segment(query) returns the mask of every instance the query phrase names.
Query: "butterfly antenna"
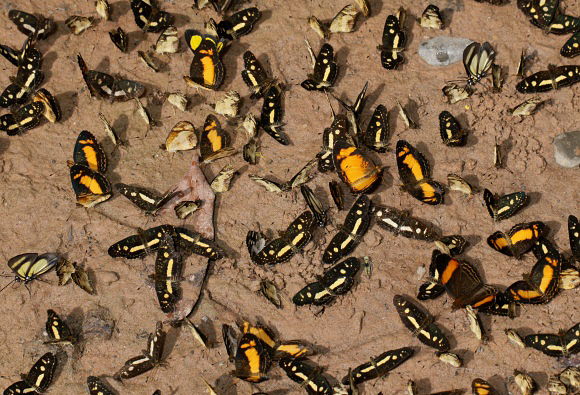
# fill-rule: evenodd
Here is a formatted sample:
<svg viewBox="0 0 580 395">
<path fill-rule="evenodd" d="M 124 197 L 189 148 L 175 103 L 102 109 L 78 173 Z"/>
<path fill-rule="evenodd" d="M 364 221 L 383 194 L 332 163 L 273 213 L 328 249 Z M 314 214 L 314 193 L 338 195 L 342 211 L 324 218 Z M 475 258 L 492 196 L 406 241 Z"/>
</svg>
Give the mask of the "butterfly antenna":
<svg viewBox="0 0 580 395">
<path fill-rule="evenodd" d="M 17 280 L 13 279 L 14 280 L 10 281 L 7 285 L 0 289 L 0 293 L 1 292 Z"/>
<path fill-rule="evenodd" d="M 333 107 L 331 103 L 328 95 L 328 91 L 325 90 L 324 92 L 326 96 L 329 106 L 331 110 L 332 116 L 332 120 L 333 122 L 336 116 L 336 115 L 334 111 Z"/>
</svg>

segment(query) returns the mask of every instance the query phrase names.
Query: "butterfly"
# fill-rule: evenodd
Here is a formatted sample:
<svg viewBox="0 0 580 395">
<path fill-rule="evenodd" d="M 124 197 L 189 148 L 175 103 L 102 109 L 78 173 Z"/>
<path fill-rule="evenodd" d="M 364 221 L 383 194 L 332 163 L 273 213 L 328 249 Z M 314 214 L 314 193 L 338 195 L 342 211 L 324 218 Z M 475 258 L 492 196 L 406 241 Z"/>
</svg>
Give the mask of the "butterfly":
<svg viewBox="0 0 580 395">
<path fill-rule="evenodd" d="M 268 90 L 264 98 L 260 119 L 260 125 L 264 131 L 282 145 L 287 145 L 290 143 L 286 134 L 280 130 L 283 125 L 282 120 L 283 115 L 282 102 L 282 95 L 281 88 L 277 85 L 271 85 Z"/>
<path fill-rule="evenodd" d="M 204 88 L 212 90 L 217 90 L 223 81 L 224 72 L 224 68 L 220 58 L 220 52 L 223 48 L 224 42 L 213 36 L 203 34 L 196 30 L 189 29 L 185 31 L 185 39 L 187 44 L 193 53 L 193 57 L 188 78 L 195 84 Z"/>
<path fill-rule="evenodd" d="M 434 322 L 433 317 L 426 314 L 416 305 L 409 299 L 401 295 L 395 295 L 393 301 L 395 307 L 404 325 L 423 343 L 442 352 L 448 351 L 450 347 L 448 339 L 442 331 Z"/>
<path fill-rule="evenodd" d="M 441 273 L 439 270 L 445 268 L 441 266 L 438 269 L 437 261 L 437 257 L 442 253 L 435 249 L 432 254 L 431 262 L 429 268 L 429 277 L 428 281 L 422 284 L 419 289 L 417 296 L 417 300 L 423 300 L 434 299 L 438 297 L 445 292 L 445 288 L 441 280 Z"/>
<path fill-rule="evenodd" d="M 157 322 L 156 328 L 155 332 L 150 334 L 148 339 L 147 348 L 142 355 L 129 359 L 119 371 L 115 373 L 114 378 L 120 380 L 132 378 L 147 372 L 161 363 L 166 334 L 163 330 L 163 326 L 161 322 Z"/>
<path fill-rule="evenodd" d="M 44 110 L 42 115 L 51 123 L 59 122 L 61 120 L 62 114 L 59 106 L 56 100 L 53 96 L 47 89 L 41 88 L 35 92 L 32 98 L 33 102 L 37 102 L 43 104 L 43 108 Z"/>
<path fill-rule="evenodd" d="M 235 154 L 237 151 L 230 146 L 231 142 L 230 135 L 224 130 L 223 130 L 219 121 L 216 116 L 209 114 L 206 118 L 203 130 L 201 134 L 199 146 L 200 148 L 201 159 L 203 163 L 208 163 L 215 160 Z"/>
<path fill-rule="evenodd" d="M 313 16 L 309 16 L 308 20 L 310 27 L 313 28 L 322 39 L 329 40 L 331 33 L 346 32 L 353 32 L 358 12 L 355 4 L 349 4 L 340 10 L 338 14 L 328 23 L 323 23 Z"/>
<path fill-rule="evenodd" d="M 37 69 L 30 69 L 23 67 L 19 67 L 16 78 L 12 79 L 12 83 L 7 87 L 4 90 L 0 96 L 0 107 L 5 108 L 25 103 L 27 102 L 32 94 L 38 87 L 42 83 L 44 76 L 41 70 Z"/>
<path fill-rule="evenodd" d="M 436 205 L 443 202 L 443 196 L 445 191 L 442 185 L 430 179 L 430 165 L 426 158 L 408 142 L 404 140 L 398 140 L 396 148 L 397 165 L 400 178 L 403 183 L 403 188 L 412 196 L 421 201 L 431 205 Z"/>
<path fill-rule="evenodd" d="M 171 14 L 159 10 L 154 0 L 131 0 L 131 8 L 133 12 L 135 21 L 139 28 L 146 32 L 159 33 L 167 27 L 173 24 L 174 18 Z"/>
<path fill-rule="evenodd" d="M 467 75 L 467 86 L 473 86 L 486 76 L 487 71 L 489 70 L 494 60 L 495 52 L 492 46 L 487 41 L 482 44 L 475 42 L 473 42 L 466 47 L 463 53 L 463 62 Z"/>
<path fill-rule="evenodd" d="M 70 172 L 71 180 L 78 204 L 83 206 L 89 208 L 110 198 L 112 192 L 110 182 L 101 174 L 106 171 L 107 165 L 106 155 L 92 133 L 85 130 L 78 134 L 73 153 L 73 163 L 70 167 Z"/>
<path fill-rule="evenodd" d="M 466 239 L 459 235 L 451 235 L 449 236 L 444 236 L 435 241 L 437 248 L 442 252 L 452 256 L 458 255 L 462 253 L 467 243 Z"/>
<path fill-rule="evenodd" d="M 365 132 L 359 138 L 365 146 L 379 153 L 384 153 L 387 149 L 387 140 L 389 136 L 388 114 L 385 106 L 381 104 L 377 106 L 372 115 Z"/>
<path fill-rule="evenodd" d="M 10 385 L 3 393 L 5 395 L 18 395 L 23 394 L 38 395 L 44 393 L 48 388 L 50 386 L 57 363 L 57 358 L 53 353 L 49 352 L 41 357 L 33 366 L 27 375 L 23 375 L 23 380 Z"/>
<path fill-rule="evenodd" d="M 50 340 L 44 343 L 67 343 L 72 344 L 77 340 L 68 326 L 58 315 L 54 310 L 47 310 L 48 318 L 46 322 L 46 331 L 48 335 Z"/>
<path fill-rule="evenodd" d="M 559 7 L 559 0 L 531 0 L 531 6 L 525 7 L 524 8 L 526 15 L 531 18 L 530 22 L 534 25 L 545 30 L 546 33 L 550 33 L 558 35 L 562 35 L 576 32 L 580 27 L 580 18 L 560 13 L 558 9 Z"/>
<path fill-rule="evenodd" d="M 523 223 L 517 224 L 506 233 L 498 231 L 488 237 L 487 242 L 489 246 L 505 255 L 519 258 L 532 247 L 538 238 L 542 236 L 546 231 L 546 227 L 544 223 L 537 221 L 538 222 Z"/>
<path fill-rule="evenodd" d="M 155 52 L 160 54 L 167 53 L 176 53 L 179 47 L 179 42 L 178 31 L 176 27 L 172 25 L 170 25 L 163 30 L 159 36 L 154 47 Z"/>
<path fill-rule="evenodd" d="M 326 43 L 322 45 L 322 46 L 316 59 L 313 74 L 307 79 L 300 84 L 305 89 L 309 91 L 317 90 L 318 91 L 324 91 L 333 85 L 336 79 L 338 72 L 338 66 L 334 59 L 334 49 L 330 44 Z"/>
<path fill-rule="evenodd" d="M 578 218 L 573 215 L 569 215 L 568 220 L 568 228 L 570 244 L 573 257 L 578 261 L 580 261 L 580 228 Z"/>
<path fill-rule="evenodd" d="M 353 369 L 350 375 L 348 375 L 342 379 L 342 383 L 345 385 L 349 384 L 350 378 L 351 376 L 354 384 L 358 384 L 383 376 L 390 371 L 401 365 L 414 355 L 414 350 L 410 347 L 404 347 L 398 349 L 386 351 L 378 356 L 370 358 L 370 362 L 365 363 Z"/>
<path fill-rule="evenodd" d="M 429 4 L 423 12 L 419 20 L 420 26 L 426 28 L 430 28 L 440 30 L 444 28 L 444 23 L 440 12 L 439 7 L 435 6 L 436 5 Z"/>
<path fill-rule="evenodd" d="M 155 289 L 161 309 L 164 313 L 169 313 L 173 311 L 181 296 L 181 291 L 179 285 L 182 269 L 182 257 L 175 249 L 174 242 L 170 234 L 166 233 L 162 237 L 157 254 L 155 265 L 155 273 L 153 277 L 155 284 Z"/>
<path fill-rule="evenodd" d="M 580 31 L 573 34 L 566 42 L 561 49 L 560 52 L 561 55 L 568 58 L 572 58 L 580 54 Z"/>
<path fill-rule="evenodd" d="M 28 37 L 25 41 L 20 51 L 4 45 L 0 45 L 0 53 L 9 61 L 20 69 L 31 70 L 39 69 L 42 58 L 42 54 L 38 50 L 34 48 L 34 42 L 33 37 Z"/>
<path fill-rule="evenodd" d="M 448 146 L 460 146 L 464 145 L 465 141 L 465 133 L 462 129 L 460 125 L 453 115 L 447 111 L 444 111 L 439 114 L 440 132 L 441 138 L 444 144 Z"/>
<path fill-rule="evenodd" d="M 282 183 L 278 183 L 253 174 L 249 174 L 249 178 L 257 183 L 263 187 L 269 192 L 279 193 L 284 192 L 290 191 L 295 188 L 303 185 L 311 180 L 310 173 L 313 167 L 317 163 L 314 161 L 310 161 L 295 175 L 288 181 Z"/>
<path fill-rule="evenodd" d="M 348 255 L 355 249 L 362 240 L 368 229 L 370 224 L 370 212 L 371 202 L 367 195 L 360 195 L 349 211 L 342 226 L 328 244 L 323 254 L 322 261 L 325 264 L 331 264 Z"/>
<path fill-rule="evenodd" d="M 487 189 L 485 189 L 483 195 L 486 206 L 490 215 L 494 221 L 499 221 L 510 217 L 516 213 L 519 209 L 527 203 L 528 195 L 524 192 L 517 192 L 501 196 L 497 196 Z"/>
<path fill-rule="evenodd" d="M 406 41 L 406 35 L 402 28 L 402 21 L 395 15 L 388 15 L 383 29 L 382 44 L 378 47 L 381 51 L 381 64 L 386 69 L 396 69 L 400 64 L 404 62 L 404 57 L 401 53 L 404 49 Z"/>
<path fill-rule="evenodd" d="M 108 255 L 114 258 L 122 257 L 128 259 L 135 259 L 143 257 L 150 253 L 157 251 L 159 247 L 164 234 L 168 233 L 172 235 L 175 233 L 175 228 L 170 225 L 161 225 L 156 227 L 150 228 L 144 231 L 140 231 L 139 234 L 132 235 L 117 242 L 110 246 L 108 250 Z"/>
<path fill-rule="evenodd" d="M 135 81 L 116 78 L 108 74 L 94 70 L 89 70 L 81 55 L 78 54 L 77 59 L 83 78 L 90 92 L 91 96 L 98 96 L 109 99 L 111 102 L 116 100 L 121 101 L 126 101 L 131 99 L 140 97 L 145 92 L 145 87 L 140 83 Z"/>
<path fill-rule="evenodd" d="M 361 150 L 344 139 L 339 139 L 334 143 L 333 150 L 333 164 L 341 180 L 348 185 L 353 193 L 364 193 L 368 191 L 380 181 L 381 177 L 382 169 L 373 162 L 372 159 Z"/>
<path fill-rule="evenodd" d="M 136 206 L 144 211 L 148 215 L 154 215 L 173 198 L 181 192 L 177 191 L 169 191 L 163 195 L 160 195 L 145 188 L 137 187 L 121 183 L 116 183 L 115 187 L 117 191 L 128 199 Z"/>
<path fill-rule="evenodd" d="M 34 280 L 43 274 L 51 270 L 56 266 L 60 259 L 57 255 L 51 253 L 47 253 L 39 255 L 35 253 L 25 253 L 13 257 L 7 262 L 8 266 L 16 276 L 14 281 L 21 282 L 26 284 Z"/>
<path fill-rule="evenodd" d="M 558 291 L 558 285 L 561 268 L 561 256 L 557 249 L 545 239 L 540 239 L 534 249 L 541 251 L 538 255 L 538 260 L 532 269 L 531 274 L 525 275 L 523 281 L 519 281 L 511 285 L 506 291 L 507 296 L 514 302 L 528 304 L 543 304 L 547 303 L 555 296 Z"/>
<path fill-rule="evenodd" d="M 118 26 L 117 30 L 113 30 L 109 31 L 109 36 L 111 40 L 114 44 L 121 52 L 126 53 L 128 48 L 128 38 L 126 34 L 122 28 Z"/>
<path fill-rule="evenodd" d="M 18 108 L 16 111 L 0 116 L 0 130 L 5 131 L 10 136 L 14 136 L 36 127 L 40 122 L 46 107 L 42 102 L 33 102 Z"/>
<path fill-rule="evenodd" d="M 561 331 L 557 334 L 535 334 L 529 335 L 524 338 L 524 342 L 527 346 L 538 350 L 547 355 L 554 357 L 567 357 L 580 351 L 580 323 L 576 324 L 566 331 Z"/>
<path fill-rule="evenodd" d="M 497 391 L 486 381 L 482 379 L 477 378 L 472 381 L 472 391 L 473 395 L 499 395 Z"/>
<path fill-rule="evenodd" d="M 351 289 L 354 284 L 354 278 L 360 268 L 360 262 L 356 257 L 351 257 L 335 265 L 326 271 L 320 279 L 316 282 L 311 283 L 307 285 L 295 294 L 292 300 L 295 305 L 300 306 L 308 304 L 319 305 L 329 304 L 336 296 L 345 294 Z"/>
<path fill-rule="evenodd" d="M 296 219 L 290 224 L 282 236 L 270 242 L 252 258 L 253 262 L 259 265 L 272 265 L 285 262 L 292 258 L 295 254 L 299 253 L 310 240 L 312 236 L 310 230 L 314 218 L 312 212 L 306 210 Z"/>
<path fill-rule="evenodd" d="M 253 99 L 257 99 L 263 97 L 275 81 L 273 78 L 270 78 L 264 68 L 251 51 L 247 51 L 243 53 L 244 69 L 241 73 L 243 80 L 252 92 L 250 97 Z"/>
<path fill-rule="evenodd" d="M 340 139 L 346 139 L 351 136 L 348 135 L 349 127 L 349 122 L 346 116 L 342 114 L 339 114 L 335 116 L 330 127 L 324 129 L 323 136 L 323 150 L 317 154 L 318 164 L 318 170 L 321 172 L 325 172 L 334 169 L 333 155 L 332 153 L 335 142 Z"/>
<path fill-rule="evenodd" d="M 373 206 L 373 215 L 379 226 L 389 231 L 393 232 L 396 236 L 400 235 L 407 238 L 411 238 L 420 240 L 431 241 L 438 239 L 437 233 L 433 228 L 410 216 L 408 212 L 397 210 L 391 207 L 383 206 Z"/>
<path fill-rule="evenodd" d="M 547 70 L 543 70 L 533 74 L 525 78 L 516 85 L 516 90 L 521 93 L 533 93 L 546 92 L 552 90 L 556 90 L 562 87 L 572 85 L 580 81 L 580 66 L 569 65 L 559 66 L 555 66 L 549 65 Z"/>
<path fill-rule="evenodd" d="M 279 365 L 291 380 L 300 384 L 309 394 L 324 395 L 330 395 L 335 393 L 325 377 L 321 374 L 319 369 L 304 362 L 295 359 L 287 358 L 280 359 Z"/>
<path fill-rule="evenodd" d="M 15 23 L 19 31 L 35 39 L 44 39 L 55 30 L 55 25 L 53 21 L 42 16 L 38 17 L 20 10 L 10 10 L 8 14 L 9 19 Z"/>
<path fill-rule="evenodd" d="M 93 376 L 89 376 L 87 379 L 87 384 L 90 395 L 113 395 L 115 394 L 102 380 L 97 377 Z"/>
<path fill-rule="evenodd" d="M 316 196 L 310 187 L 306 185 L 301 185 L 301 192 L 308 206 L 313 213 L 316 224 L 320 227 L 325 227 L 327 223 L 328 218 L 327 214 L 328 208 L 325 209 L 321 202 Z"/>
<path fill-rule="evenodd" d="M 261 16 L 261 13 L 257 7 L 250 7 L 235 13 L 216 24 L 214 20 L 210 18 L 210 25 L 215 25 L 215 29 L 217 36 L 221 39 L 233 40 L 238 38 L 251 32 L 255 24 Z"/>
<path fill-rule="evenodd" d="M 236 369 L 232 373 L 234 376 L 249 382 L 257 383 L 270 379 L 265 373 L 269 370 L 271 363 L 271 356 L 268 350 L 262 340 L 252 333 L 244 333 L 237 345 L 237 349 L 235 355 L 235 363 Z"/>
</svg>

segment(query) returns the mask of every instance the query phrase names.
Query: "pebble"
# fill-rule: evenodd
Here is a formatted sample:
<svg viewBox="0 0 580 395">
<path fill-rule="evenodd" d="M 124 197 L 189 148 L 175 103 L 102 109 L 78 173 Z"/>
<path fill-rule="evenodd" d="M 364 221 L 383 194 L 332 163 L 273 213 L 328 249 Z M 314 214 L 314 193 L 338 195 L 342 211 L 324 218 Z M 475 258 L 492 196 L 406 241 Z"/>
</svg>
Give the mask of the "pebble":
<svg viewBox="0 0 580 395">
<path fill-rule="evenodd" d="M 570 168 L 580 166 L 580 131 L 572 131 L 574 132 L 563 133 L 555 137 L 553 141 L 554 149 L 554 157 L 557 164 L 563 167 Z"/>
<path fill-rule="evenodd" d="M 439 36 L 421 43 L 418 50 L 419 56 L 427 63 L 434 66 L 446 66 L 457 62 L 462 61 L 464 49 L 473 41 L 467 38 L 443 36 Z"/>
</svg>

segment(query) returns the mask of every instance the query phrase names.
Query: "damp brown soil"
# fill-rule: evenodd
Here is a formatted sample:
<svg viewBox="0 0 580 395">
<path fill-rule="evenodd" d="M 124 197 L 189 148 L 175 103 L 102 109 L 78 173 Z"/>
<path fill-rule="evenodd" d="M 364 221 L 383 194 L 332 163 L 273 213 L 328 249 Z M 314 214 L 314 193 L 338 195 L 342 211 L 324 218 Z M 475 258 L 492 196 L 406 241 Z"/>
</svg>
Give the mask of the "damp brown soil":
<svg viewBox="0 0 580 395">
<path fill-rule="evenodd" d="M 85 328 L 82 350 L 64 347 L 59 355 L 59 372 L 49 393 L 86 394 L 86 376 L 111 376 L 126 360 L 141 353 L 156 321 L 168 319 L 160 310 L 148 274 L 152 272 L 154 255 L 141 260 L 111 259 L 106 250 L 113 243 L 141 229 L 167 222 L 178 225 L 185 223 L 171 217 L 148 218 L 119 195 L 91 210 L 76 207 L 67 167 L 77 135 L 83 129 L 91 130 L 103 144 L 110 161 L 106 175 L 112 183 L 123 182 L 165 191 L 189 170 L 192 152 L 168 153 L 159 148 L 173 125 L 185 119 L 199 128 L 223 91 L 236 90 L 244 97 L 241 113 L 259 114 L 261 102 L 252 101 L 241 77 L 243 51 L 252 50 L 273 76 L 286 82 L 284 128 L 293 144 L 283 147 L 266 135 L 260 136 L 262 156 L 257 166 L 248 166 L 239 155 L 210 164 L 204 170 L 209 180 L 229 162 L 239 170 L 230 190 L 216 198 L 215 220 L 216 240 L 229 256 L 212 264 L 202 302 L 191 320 L 209 335 L 214 347 L 204 350 L 187 331 L 170 330 L 165 367 L 113 386 L 122 394 L 149 394 L 159 387 L 162 394 L 204 394 L 201 377 L 214 385 L 218 394 L 296 394 L 305 392 L 274 365 L 270 371 L 271 379 L 254 387 L 227 374 L 233 369 L 221 339 L 221 326 L 243 318 L 269 325 L 281 340 L 301 339 L 316 345 L 320 352 L 310 360 L 323 367 L 331 382 L 341 379 L 349 369 L 389 349 L 412 345 L 417 355 L 384 378 L 363 384 L 363 394 L 402 394 L 408 379 L 416 380 L 420 395 L 454 388 L 469 391 L 474 377 L 488 379 L 502 394 L 514 369 L 526 371 L 545 389 L 548 377 L 563 368 L 563 363 L 535 351 L 518 349 L 508 343 L 504 328 L 517 328 L 524 334 L 540 331 L 555 332 L 579 322 L 578 291 L 564 291 L 547 305 L 523 307 L 517 319 L 483 316 L 483 323 L 490 339 L 484 346 L 470 332 L 464 311 L 453 311 L 448 296 L 424 304 L 451 337 L 452 350 L 461 356 L 465 366 L 456 369 L 439 361 L 432 350 L 422 345 L 403 327 L 392 304 L 394 294 L 414 295 L 422 282 L 417 269 L 428 267 L 433 244 L 397 237 L 373 226 L 354 254 L 371 256 L 375 266 L 371 278 L 360 274 L 352 291 L 318 314 L 319 309 L 293 306 L 291 296 L 322 273 L 321 252 L 346 216 L 332 208 L 328 227 L 317 230 L 302 255 L 276 267 L 259 267 L 251 262 L 244 243 L 247 231 L 261 229 L 273 237 L 307 208 L 298 190 L 281 194 L 269 193 L 248 178 L 249 172 L 283 181 L 289 179 L 320 150 L 322 130 L 330 124 L 331 114 L 324 94 L 307 92 L 298 85 L 312 69 L 304 38 L 317 50 L 322 43 L 305 22 L 311 13 L 327 20 L 348 3 L 331 1 L 254 1 L 264 14 L 252 33 L 233 43 L 223 56 L 226 73 L 220 92 L 196 91 L 183 83 L 193 56 L 181 38 L 179 54 L 158 56 L 164 66 L 156 74 L 141 62 L 136 53 L 153 45 L 158 35 L 141 33 L 135 25 L 128 1 L 112 1 L 112 21 L 100 22 L 80 36 L 71 35 L 63 20 L 74 14 L 96 17 L 92 0 L 83 2 L 44 0 L 3 2 L 0 15 L 0 43 L 20 48 L 24 39 L 6 15 L 12 7 L 43 14 L 57 20 L 58 32 L 37 45 L 43 54 L 44 87 L 54 94 L 63 110 L 63 122 L 41 126 L 16 137 L 0 136 L 1 260 L 26 252 L 56 252 L 89 268 L 98 292 L 93 297 L 72 285 L 58 287 L 54 272 L 42 277 L 49 283 L 34 281 L 28 288 L 10 286 L 0 294 L 0 388 L 7 388 L 46 351 L 59 349 L 42 343 L 47 308 L 56 310 L 76 329 Z M 507 111 L 529 97 L 515 93 L 516 71 L 521 50 L 534 55 L 531 70 L 545 69 L 548 64 L 574 64 L 558 55 L 565 37 L 545 34 L 527 21 L 514 2 L 499 8 L 470 0 L 438 1 L 449 27 L 442 31 L 423 30 L 411 21 L 428 5 L 404 0 L 395 3 L 371 1 L 372 17 L 358 19 L 354 33 L 331 36 L 341 70 L 332 93 L 351 102 L 369 80 L 368 100 L 361 118 L 368 120 L 375 106 L 383 103 L 389 110 L 391 151 L 373 157 L 385 167 L 383 183 L 371 196 L 374 201 L 410 211 L 448 234 L 462 234 L 470 242 L 464 258 L 474 262 L 488 283 L 504 287 L 521 278 L 535 264 L 531 253 L 516 261 L 489 249 L 486 236 L 520 222 L 538 220 L 550 225 L 549 237 L 563 250 L 569 250 L 566 222 L 568 214 L 579 214 L 578 169 L 564 169 L 554 163 L 552 143 L 554 136 L 577 128 L 580 86 L 542 95 L 547 101 L 537 114 L 521 119 L 510 116 Z M 454 191 L 447 194 L 443 206 L 426 206 L 400 190 L 393 148 L 398 139 L 405 139 L 425 153 L 432 165 L 433 178 L 444 182 L 448 173 L 460 174 L 480 190 L 486 187 L 499 194 L 522 190 L 530 194 L 530 204 L 515 216 L 499 223 L 491 222 L 480 193 L 470 198 Z M 470 99 L 449 106 L 440 92 L 445 82 L 465 74 L 461 63 L 442 68 L 427 65 L 417 54 L 418 44 L 440 34 L 491 42 L 497 52 L 497 62 L 508 71 L 502 93 L 491 94 L 487 78 Z M 143 82 L 148 90 L 142 99 L 156 124 L 147 128 L 132 102 L 110 104 L 89 98 L 75 59 L 81 52 L 89 67 Z M 385 18 L 401 6 L 408 10 L 406 62 L 395 72 L 382 69 L 378 50 Z M 465 148 L 445 148 L 439 137 L 438 114 L 445 109 L 455 114 L 469 134 Z M 186 28 L 202 29 L 204 20 L 217 15 L 212 10 L 193 11 L 189 1 L 164 2 L 162 8 L 174 14 L 181 37 Z M 260 280 L 269 278 L 282 290 L 283 308 L 278 310 L 258 293 Z M 337 174 L 317 174 L 309 184 L 326 205 L 333 206 L 327 187 Z M 120 25 L 129 33 L 129 54 L 116 50 L 106 33 Z M 191 103 L 185 113 L 158 99 L 165 91 L 186 93 Z M 106 136 L 98 117 L 102 111 L 128 145 L 115 148 Z M 238 120 L 219 119 L 233 138 L 233 145 L 241 149 L 246 140 Z M 421 127 L 409 131 L 397 115 L 396 99 L 406 106 Z M 186 260 L 186 275 L 199 274 L 207 262 L 195 256 Z M 503 169 L 493 168 L 494 141 L 500 140 L 505 157 Z M 5 60 L 0 61 L 0 86 L 6 86 L 15 69 Z M 567 0 L 562 3 L 570 15 L 580 13 L 579 1 Z M 194 219 L 184 222 L 195 228 Z M 347 196 L 349 206 L 355 197 Z"/>
</svg>

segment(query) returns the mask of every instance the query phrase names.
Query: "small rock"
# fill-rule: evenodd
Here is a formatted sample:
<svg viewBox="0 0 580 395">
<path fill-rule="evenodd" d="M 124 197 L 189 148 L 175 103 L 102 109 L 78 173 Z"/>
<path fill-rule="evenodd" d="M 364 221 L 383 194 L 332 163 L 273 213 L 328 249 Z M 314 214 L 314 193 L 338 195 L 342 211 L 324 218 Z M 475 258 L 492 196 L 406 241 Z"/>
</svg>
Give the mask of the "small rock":
<svg viewBox="0 0 580 395">
<path fill-rule="evenodd" d="M 423 42 L 419 46 L 419 56 L 427 63 L 434 66 L 446 66 L 457 62 L 462 61 L 464 49 L 473 41 L 467 38 L 443 36 L 439 36 Z"/>
<path fill-rule="evenodd" d="M 108 341 L 112 336 L 115 325 L 115 322 L 111 316 L 110 310 L 103 307 L 96 307 L 96 308 L 88 311 L 83 321 L 82 332 L 84 339 L 97 338 L 101 338 Z"/>
<path fill-rule="evenodd" d="M 554 149 L 554 156 L 556 163 L 563 167 L 570 168 L 576 167 L 580 165 L 580 131 L 572 131 L 574 132 L 563 133 L 555 137 L 553 141 Z"/>
</svg>

